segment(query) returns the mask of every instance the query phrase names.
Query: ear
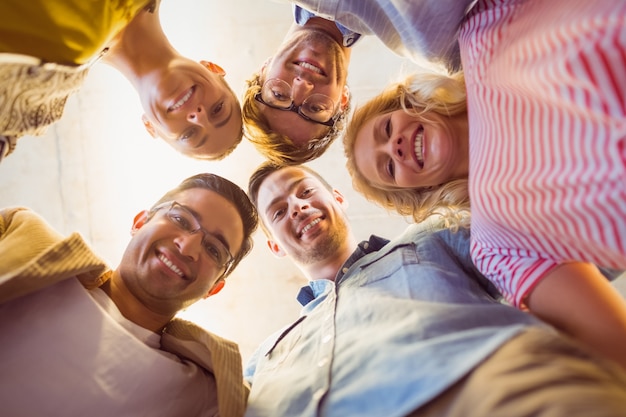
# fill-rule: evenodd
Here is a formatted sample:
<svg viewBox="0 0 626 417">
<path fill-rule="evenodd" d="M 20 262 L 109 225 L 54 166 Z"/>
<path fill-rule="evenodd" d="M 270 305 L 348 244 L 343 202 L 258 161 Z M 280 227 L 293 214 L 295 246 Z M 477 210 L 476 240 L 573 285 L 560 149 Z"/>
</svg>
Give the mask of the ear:
<svg viewBox="0 0 626 417">
<path fill-rule="evenodd" d="M 333 195 L 335 200 L 345 209 L 348 207 L 348 202 L 342 194 L 342 193 L 337 190 L 338 189 L 333 189 Z"/>
<path fill-rule="evenodd" d="M 147 117 L 144 113 L 142 116 L 142 121 L 146 130 L 148 133 L 152 138 L 156 138 L 157 136 L 155 128 L 147 118 Z"/>
<path fill-rule="evenodd" d="M 205 299 L 211 296 L 215 295 L 221 291 L 225 285 L 225 282 L 222 278 L 215 283 L 209 291 L 204 297 Z"/>
<path fill-rule="evenodd" d="M 143 210 L 135 216 L 133 221 L 133 225 L 131 229 L 131 235 L 133 235 L 145 224 L 148 219 L 148 212 L 147 210 Z"/>
<path fill-rule="evenodd" d="M 276 257 L 282 257 L 286 256 L 286 253 L 280 247 L 277 243 L 273 241 L 268 239 L 267 244 L 269 248 Z"/>
<path fill-rule="evenodd" d="M 219 65 L 212 62 L 201 60 L 200 63 L 213 73 L 223 76 L 227 75 L 226 74 L 225 70 L 220 66 Z"/>
<path fill-rule="evenodd" d="M 342 91 L 341 101 L 340 105 L 342 110 L 345 110 L 348 106 L 350 99 L 350 91 L 348 86 L 344 84 L 343 93 Z"/>
</svg>

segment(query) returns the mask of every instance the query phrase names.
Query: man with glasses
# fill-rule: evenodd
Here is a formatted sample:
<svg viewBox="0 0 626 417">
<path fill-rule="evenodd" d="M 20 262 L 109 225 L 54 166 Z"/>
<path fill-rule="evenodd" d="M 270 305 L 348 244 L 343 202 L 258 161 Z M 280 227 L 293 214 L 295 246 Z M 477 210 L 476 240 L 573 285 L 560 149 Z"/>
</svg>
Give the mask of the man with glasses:
<svg viewBox="0 0 626 417">
<path fill-rule="evenodd" d="M 131 231 L 132 237 L 117 268 L 111 271 L 78 234 L 63 238 L 31 210 L 24 208 L 0 209 L 0 331 L 3 335 L 0 370 L 0 402 L 6 415 L 85 415 L 109 417 L 113 415 L 188 416 L 210 415 L 243 416 L 248 389 L 242 379 L 241 358 L 236 344 L 209 333 L 190 323 L 173 317 L 182 309 L 219 291 L 228 276 L 252 247 L 252 234 L 257 226 L 257 213 L 242 189 L 225 179 L 211 174 L 200 174 L 186 179 L 176 188 L 168 192 L 149 210 L 142 211 L 135 217 Z"/>
<path fill-rule="evenodd" d="M 345 115 L 349 112 L 350 96 L 346 83 L 351 47 L 361 36 L 338 24 L 314 15 L 307 11 L 295 6 L 295 21 L 275 54 L 267 60 L 262 69 L 248 81 L 248 88 L 244 95 L 242 111 L 247 137 L 266 158 L 278 163 L 301 163 L 321 156 L 343 129 Z"/>
</svg>

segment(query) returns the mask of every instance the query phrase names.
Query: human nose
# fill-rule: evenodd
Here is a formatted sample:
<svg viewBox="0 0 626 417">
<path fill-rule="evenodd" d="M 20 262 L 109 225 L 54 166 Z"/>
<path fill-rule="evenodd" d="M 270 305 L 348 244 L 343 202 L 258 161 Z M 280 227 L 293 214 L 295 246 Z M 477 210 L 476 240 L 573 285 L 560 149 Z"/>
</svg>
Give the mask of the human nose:
<svg viewBox="0 0 626 417">
<path fill-rule="evenodd" d="M 397 138 L 390 140 L 390 145 L 391 149 L 390 152 L 395 159 L 401 161 L 405 159 L 407 155 L 406 146 L 406 141 L 404 141 L 402 137 L 397 137 Z"/>
<path fill-rule="evenodd" d="M 291 215 L 291 219 L 296 219 L 297 218 L 299 214 L 308 209 L 310 206 L 308 202 L 303 200 L 297 199 L 292 203 Z"/>
<path fill-rule="evenodd" d="M 298 76 L 294 78 L 292 85 L 292 99 L 296 105 L 300 105 L 306 98 L 314 88 L 314 84 Z"/>
<path fill-rule="evenodd" d="M 185 256 L 194 261 L 198 260 L 202 251 L 202 242 L 204 238 L 204 235 L 202 231 L 196 231 L 192 233 L 181 233 L 174 241 L 181 255 Z"/>
<path fill-rule="evenodd" d="M 206 118 L 206 113 L 202 107 L 203 106 L 197 106 L 188 112 L 187 116 L 187 120 L 192 123 L 200 124 L 207 119 Z"/>
</svg>

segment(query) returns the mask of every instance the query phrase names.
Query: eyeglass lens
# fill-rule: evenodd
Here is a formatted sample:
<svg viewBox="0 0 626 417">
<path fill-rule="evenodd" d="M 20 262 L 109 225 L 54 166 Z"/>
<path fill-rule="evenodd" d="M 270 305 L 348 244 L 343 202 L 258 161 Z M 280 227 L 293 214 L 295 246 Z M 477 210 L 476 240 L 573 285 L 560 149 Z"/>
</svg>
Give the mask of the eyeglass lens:
<svg viewBox="0 0 626 417">
<path fill-rule="evenodd" d="M 285 81 L 278 79 L 270 79 L 264 83 L 261 93 L 263 101 L 270 105 L 283 109 L 288 109 L 293 105 L 292 94 L 292 87 Z M 331 98 L 322 94 L 312 94 L 305 99 L 299 109 L 300 112 L 312 120 L 323 123 L 331 120 L 334 114 L 334 104 Z"/>
<path fill-rule="evenodd" d="M 200 231 L 203 235 L 202 246 L 206 253 L 221 267 L 225 266 L 233 257 L 223 243 L 216 237 L 202 228 L 195 216 L 179 204 L 173 204 L 167 213 L 170 220 L 180 229 L 190 234 Z"/>
</svg>

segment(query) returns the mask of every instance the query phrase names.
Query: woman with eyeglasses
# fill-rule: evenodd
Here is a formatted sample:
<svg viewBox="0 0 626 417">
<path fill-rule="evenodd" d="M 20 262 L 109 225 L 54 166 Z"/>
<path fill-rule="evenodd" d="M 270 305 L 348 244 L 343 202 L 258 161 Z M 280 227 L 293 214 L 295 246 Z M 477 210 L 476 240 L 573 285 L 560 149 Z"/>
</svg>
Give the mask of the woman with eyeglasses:
<svg viewBox="0 0 626 417">
<path fill-rule="evenodd" d="M 343 141 L 354 186 L 369 199 L 420 221 L 431 214 L 447 214 L 471 207 L 472 255 L 475 264 L 498 288 L 511 304 L 534 314 L 626 367 L 626 303 L 594 265 L 622 270 L 626 268 L 626 64 L 626 4 L 619 2 L 568 2 L 567 9 L 547 2 L 526 1 L 503 4 L 479 2 L 459 38 L 465 73 L 447 74 L 418 74 L 390 87 L 356 111 Z"/>
</svg>

